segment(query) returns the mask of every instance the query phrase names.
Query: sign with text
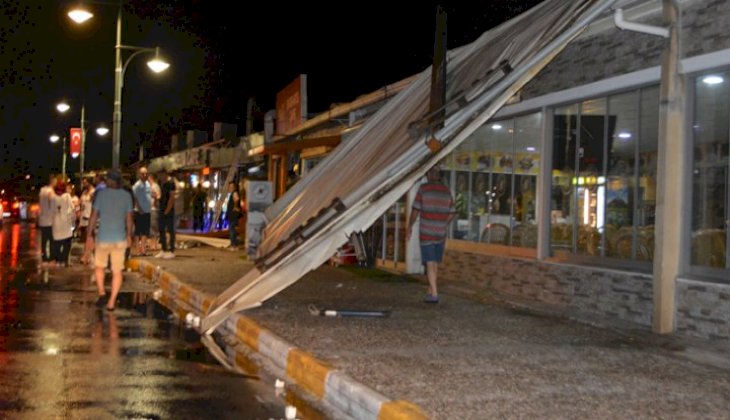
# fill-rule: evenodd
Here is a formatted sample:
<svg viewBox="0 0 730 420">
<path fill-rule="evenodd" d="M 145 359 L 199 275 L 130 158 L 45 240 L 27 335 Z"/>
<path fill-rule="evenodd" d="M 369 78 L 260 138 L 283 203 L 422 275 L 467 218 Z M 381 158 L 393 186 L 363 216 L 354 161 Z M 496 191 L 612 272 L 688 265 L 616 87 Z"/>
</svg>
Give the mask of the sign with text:
<svg viewBox="0 0 730 420">
<path fill-rule="evenodd" d="M 301 75 L 278 93 L 276 99 L 276 135 L 285 135 L 290 133 L 301 125 L 307 118 L 307 101 L 306 74 Z"/>
<path fill-rule="evenodd" d="M 70 128 L 70 146 L 69 150 L 70 154 L 74 157 L 78 156 L 81 152 L 82 132 L 81 128 Z"/>
</svg>

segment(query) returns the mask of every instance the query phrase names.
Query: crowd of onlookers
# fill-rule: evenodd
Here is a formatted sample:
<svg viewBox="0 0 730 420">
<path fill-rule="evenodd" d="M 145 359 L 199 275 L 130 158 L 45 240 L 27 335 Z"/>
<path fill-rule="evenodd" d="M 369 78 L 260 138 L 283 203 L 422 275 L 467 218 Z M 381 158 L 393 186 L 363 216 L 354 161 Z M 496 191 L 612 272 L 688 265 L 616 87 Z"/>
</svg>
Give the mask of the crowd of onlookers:
<svg viewBox="0 0 730 420">
<path fill-rule="evenodd" d="M 136 183 L 126 182 L 118 171 L 113 170 L 104 175 L 82 179 L 80 191 L 75 191 L 75 186 L 55 176 L 51 176 L 47 185 L 40 189 L 38 225 L 40 229 L 41 267 L 68 267 L 70 263 L 70 249 L 74 240 L 84 243 L 84 250 L 80 262 L 84 264 L 93 264 L 99 293 L 98 305 L 113 310 L 122 281 L 122 272 L 125 260 L 132 255 L 170 259 L 175 257 L 175 207 L 176 183 L 167 171 L 158 172 L 158 183 L 144 166 L 138 170 Z M 245 217 L 245 200 L 239 194 L 236 182 L 229 182 L 225 210 L 226 218 L 231 227 L 230 231 L 231 250 L 238 250 L 238 233 L 236 228 L 241 217 Z M 205 206 L 204 193 L 199 186 L 193 199 L 195 221 L 193 230 L 202 229 L 202 212 L 199 208 Z M 106 270 L 112 272 L 112 296 L 107 301 L 104 280 Z"/>
<path fill-rule="evenodd" d="M 41 188 L 39 195 L 39 208 L 38 223 L 41 233 L 41 263 L 43 267 L 69 266 L 71 244 L 75 241 L 85 244 L 89 235 L 95 236 L 96 226 L 89 228 L 89 221 L 92 213 L 94 198 L 97 192 L 107 187 L 106 176 L 100 174 L 93 177 L 83 177 L 80 188 L 56 176 L 51 176 L 47 185 Z M 134 209 L 134 244 L 126 252 L 126 256 L 135 255 L 144 256 L 153 255 L 159 258 L 174 258 L 174 183 L 166 173 L 162 173 L 159 178 L 164 178 L 162 187 L 144 167 L 138 171 L 138 180 L 133 184 L 122 180 L 121 188 L 129 192 L 132 197 Z M 160 223 L 163 222 L 163 234 L 170 237 L 161 248 Z M 159 216 L 161 201 L 167 213 Z M 89 263 L 88 255 L 81 258 L 81 263 Z"/>
<path fill-rule="evenodd" d="M 75 191 L 74 186 L 54 176 L 50 177 L 48 184 L 40 189 L 38 223 L 41 233 L 41 267 L 69 267 L 71 243 L 76 240 L 84 244 L 84 250 L 80 262 L 85 265 L 93 263 L 99 294 L 98 306 L 106 306 L 109 311 L 114 310 L 117 294 L 121 286 L 124 263 L 132 254 L 145 256 L 157 250 L 159 243 L 163 249 L 154 256 L 160 258 L 174 258 L 175 242 L 175 183 L 166 171 L 159 174 L 159 185 L 149 174 L 144 166 L 138 170 L 138 180 L 131 186 L 117 170 L 109 171 L 106 175 L 83 179 L 79 194 Z M 112 296 L 107 300 L 104 285 L 105 271 L 112 271 Z"/>
</svg>

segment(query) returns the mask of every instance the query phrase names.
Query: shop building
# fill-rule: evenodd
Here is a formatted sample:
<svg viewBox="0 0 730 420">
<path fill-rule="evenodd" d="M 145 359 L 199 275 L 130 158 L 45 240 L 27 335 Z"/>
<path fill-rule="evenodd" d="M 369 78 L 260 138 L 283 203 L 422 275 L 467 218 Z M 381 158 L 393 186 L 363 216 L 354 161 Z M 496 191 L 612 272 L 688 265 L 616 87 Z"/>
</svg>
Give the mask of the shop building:
<svg viewBox="0 0 730 420">
<path fill-rule="evenodd" d="M 730 215 L 730 37 L 725 29 L 730 19 L 730 3 L 722 1 L 680 1 L 679 56 L 684 88 L 680 93 L 683 132 L 660 134 L 662 56 L 669 42 L 668 38 L 617 29 L 612 15 L 593 24 L 589 31 L 573 42 L 520 92 L 516 98 L 442 162 L 443 180 L 451 187 L 458 213 L 447 242 L 446 258 L 440 272 L 441 281 L 467 284 L 473 291 L 486 291 L 511 300 L 583 318 L 623 321 L 665 332 L 672 332 L 708 338 L 730 339 L 730 251 L 728 247 Z M 421 269 L 416 246 L 402 238 L 410 201 L 406 197 L 382 218 L 381 265 L 414 273 Z M 625 19 L 653 26 L 663 26 L 662 1 L 625 2 Z M 663 196 L 669 213 L 672 203 L 682 203 L 678 223 L 660 225 L 657 216 Z M 658 287 L 657 258 L 661 249 L 663 264 L 678 262 L 678 275 Z M 659 301 L 669 306 L 669 331 L 656 326 Z M 675 162 L 661 154 L 679 147 L 682 162 Z M 678 184 L 662 186 L 661 177 L 674 177 L 680 171 Z M 681 234 L 678 246 L 670 246 L 675 228 Z M 666 284 L 671 282 L 667 297 L 656 297 Z"/>
</svg>

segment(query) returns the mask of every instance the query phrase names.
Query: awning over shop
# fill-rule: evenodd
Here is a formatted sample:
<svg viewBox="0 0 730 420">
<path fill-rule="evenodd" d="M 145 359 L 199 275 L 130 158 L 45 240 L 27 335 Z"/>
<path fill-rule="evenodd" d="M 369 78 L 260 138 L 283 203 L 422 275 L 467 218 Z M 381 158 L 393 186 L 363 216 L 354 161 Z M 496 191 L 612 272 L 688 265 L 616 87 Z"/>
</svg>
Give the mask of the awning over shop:
<svg viewBox="0 0 730 420">
<path fill-rule="evenodd" d="M 221 362 L 226 364 L 225 357 L 209 335 L 232 313 L 259 305 L 329 259 L 351 234 L 366 229 L 420 179 L 430 167 L 442 159 L 489 119 L 592 21 L 609 8 L 616 0 L 547 0 L 529 11 L 487 32 L 471 44 L 449 51 L 447 55 L 447 100 L 445 121 L 435 121 L 428 115 L 431 75 L 430 68 L 418 75 L 410 86 L 393 98 L 374 115 L 347 141 L 342 143 L 266 211 L 271 220 L 265 230 L 255 268 L 219 296 L 202 322 L 203 340 Z M 428 147 L 429 140 L 438 142 L 439 148 Z"/>
<path fill-rule="evenodd" d="M 248 151 L 248 156 L 269 155 L 279 155 L 311 148 L 320 147 L 333 147 L 339 144 L 341 137 L 340 135 L 332 135 L 328 136 L 316 137 L 284 141 L 259 146 Z"/>
</svg>

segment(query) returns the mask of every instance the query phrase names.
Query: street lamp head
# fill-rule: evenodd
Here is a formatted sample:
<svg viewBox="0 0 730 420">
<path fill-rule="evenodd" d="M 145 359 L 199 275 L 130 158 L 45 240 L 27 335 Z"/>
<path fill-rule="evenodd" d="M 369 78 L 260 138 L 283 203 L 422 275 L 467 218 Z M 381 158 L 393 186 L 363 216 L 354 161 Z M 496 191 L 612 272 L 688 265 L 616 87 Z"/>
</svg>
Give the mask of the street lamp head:
<svg viewBox="0 0 730 420">
<path fill-rule="evenodd" d="M 78 157 L 79 155 L 80 154 L 75 152 L 71 154 L 71 157 L 74 159 Z"/>
<path fill-rule="evenodd" d="M 96 133 L 101 136 L 105 136 L 109 131 L 109 129 L 108 128 L 104 126 L 101 126 L 96 129 Z"/>
<path fill-rule="evenodd" d="M 93 17 L 93 14 L 86 10 L 80 7 L 78 7 L 68 12 L 68 16 L 74 21 L 79 24 L 83 23 Z"/>
<path fill-rule="evenodd" d="M 155 55 L 154 59 L 150 60 L 147 64 L 150 69 L 156 73 L 159 73 L 169 68 L 170 64 L 160 58 L 159 53 L 159 47 L 156 47 L 155 51 Z"/>
<path fill-rule="evenodd" d="M 50 136 L 50 140 L 52 143 L 56 143 L 60 138 L 59 136 L 54 134 Z"/>
<path fill-rule="evenodd" d="M 56 107 L 56 108 L 59 112 L 64 113 L 70 109 L 70 105 L 64 102 L 60 102 Z"/>
</svg>

